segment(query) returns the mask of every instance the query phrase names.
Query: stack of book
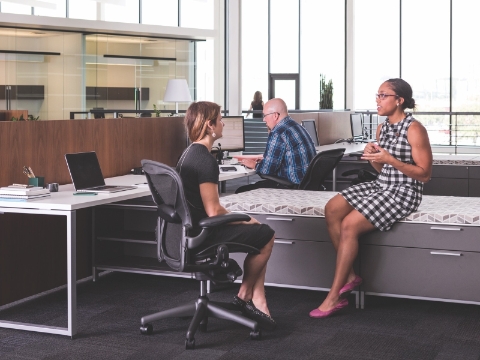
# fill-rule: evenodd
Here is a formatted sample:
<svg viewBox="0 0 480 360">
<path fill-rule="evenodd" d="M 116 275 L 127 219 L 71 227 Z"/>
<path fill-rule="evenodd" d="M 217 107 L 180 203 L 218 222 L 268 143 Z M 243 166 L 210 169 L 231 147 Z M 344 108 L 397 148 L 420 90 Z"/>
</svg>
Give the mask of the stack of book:
<svg viewBox="0 0 480 360">
<path fill-rule="evenodd" d="M 10 185 L 6 187 L 0 187 L 0 201 L 24 201 L 43 198 L 49 196 L 50 196 L 50 191 L 41 187 L 30 187 Z"/>
</svg>

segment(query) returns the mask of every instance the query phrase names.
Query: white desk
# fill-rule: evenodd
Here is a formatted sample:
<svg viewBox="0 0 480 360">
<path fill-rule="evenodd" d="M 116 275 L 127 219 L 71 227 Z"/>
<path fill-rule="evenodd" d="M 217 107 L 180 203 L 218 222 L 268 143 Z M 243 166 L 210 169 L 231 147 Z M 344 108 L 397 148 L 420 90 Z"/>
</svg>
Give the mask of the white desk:
<svg viewBox="0 0 480 360">
<path fill-rule="evenodd" d="M 93 196 L 82 195 L 77 197 L 73 195 L 74 189 L 72 184 L 59 186 L 59 192 L 51 193 L 50 197 L 22 202 L 0 201 L 0 214 L 5 213 L 31 214 L 65 216 L 67 225 L 66 237 L 67 243 L 67 282 L 68 324 L 67 328 L 8 321 L 0 321 L 0 328 L 7 328 L 63 335 L 73 337 L 77 332 L 76 264 L 76 210 L 147 196 L 151 194 L 147 185 L 139 185 L 137 189 L 108 194 L 100 194 Z M 127 175 L 105 179 L 106 185 L 132 185 L 146 183 L 145 175 Z M 252 175 L 253 171 L 225 173 L 220 174 L 219 180 L 224 181 L 240 177 Z"/>
<path fill-rule="evenodd" d="M 72 337 L 77 333 L 76 272 L 76 210 L 149 195 L 150 191 L 147 185 L 140 186 L 136 189 L 132 190 L 103 195 L 89 196 L 73 196 L 73 185 L 61 185 L 58 193 L 52 193 L 51 196 L 43 199 L 20 202 L 0 201 L 0 213 L 39 214 L 65 216 L 67 224 L 67 286 L 68 318 L 68 327 L 66 328 L 32 324 L 7 321 L 0 321 L 0 327 L 63 335 Z M 145 182 L 145 177 L 142 175 L 128 175 L 106 179 L 106 184 L 111 185 L 130 185 Z"/>
<path fill-rule="evenodd" d="M 354 143 L 342 142 L 343 143 L 338 143 L 325 145 L 317 146 L 316 148 L 317 152 L 341 148 L 345 148 L 346 149 L 345 154 L 348 154 L 354 152 L 363 151 L 367 143 L 363 143 L 355 142 Z"/>
<path fill-rule="evenodd" d="M 219 192 L 224 194 L 225 190 L 225 182 L 228 180 L 251 176 L 256 174 L 256 171 L 253 169 L 249 169 L 241 165 L 220 165 L 220 169 L 222 167 L 234 167 L 238 170 L 234 171 L 224 172 L 220 171 L 219 180 Z"/>
</svg>

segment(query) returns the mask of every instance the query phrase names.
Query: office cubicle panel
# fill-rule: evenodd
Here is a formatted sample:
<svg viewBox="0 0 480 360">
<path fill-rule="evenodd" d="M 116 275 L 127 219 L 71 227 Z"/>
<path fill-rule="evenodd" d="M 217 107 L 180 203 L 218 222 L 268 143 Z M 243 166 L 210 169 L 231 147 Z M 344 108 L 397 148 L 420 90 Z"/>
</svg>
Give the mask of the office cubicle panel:
<svg viewBox="0 0 480 360">
<path fill-rule="evenodd" d="M 325 145 L 332 144 L 339 140 L 351 138 L 350 115 L 351 111 L 323 111 L 319 112 L 297 113 L 291 113 L 289 114 L 296 122 L 301 123 L 302 120 L 309 119 L 315 119 L 316 121 L 317 137 L 320 144 Z"/>
<path fill-rule="evenodd" d="M 214 142 L 213 147 L 221 147 L 222 151 L 243 151 L 245 148 L 244 120 L 244 116 L 223 116 L 222 119 L 224 125 L 222 137 Z"/>
<path fill-rule="evenodd" d="M 133 167 L 139 167 L 141 159 L 150 159 L 174 166 L 186 146 L 186 135 L 182 117 L 165 117 L 163 118 L 137 118 L 89 120 L 72 120 L 21 122 L 0 122 L 0 163 L 3 169 L 0 173 L 0 186 L 6 186 L 15 183 L 26 183 L 27 179 L 21 170 L 23 165 L 31 166 L 37 176 L 44 176 L 46 183 L 55 182 L 62 184 L 72 183 L 64 158 L 64 154 L 87 151 L 96 151 L 105 178 L 128 174 Z"/>
</svg>

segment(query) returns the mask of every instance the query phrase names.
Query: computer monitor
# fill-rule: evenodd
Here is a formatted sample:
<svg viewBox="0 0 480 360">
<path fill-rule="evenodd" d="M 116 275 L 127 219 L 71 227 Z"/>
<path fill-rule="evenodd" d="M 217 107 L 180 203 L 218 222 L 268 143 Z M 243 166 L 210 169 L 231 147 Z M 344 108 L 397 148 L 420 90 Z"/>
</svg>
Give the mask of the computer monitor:
<svg viewBox="0 0 480 360">
<path fill-rule="evenodd" d="M 244 151 L 245 147 L 244 126 L 244 116 L 223 116 L 222 120 L 224 124 L 223 133 L 222 137 L 214 142 L 213 147 L 221 147 L 221 151 Z"/>
<path fill-rule="evenodd" d="M 361 113 L 351 113 L 350 116 L 350 120 L 352 135 L 352 139 L 355 141 L 363 141 L 364 139 L 363 122 L 363 118 Z"/>
<path fill-rule="evenodd" d="M 307 120 L 302 120 L 302 125 L 306 130 L 312 139 L 314 143 L 315 146 L 319 146 L 318 136 L 316 128 L 315 120 L 313 119 L 305 119 Z"/>
<path fill-rule="evenodd" d="M 105 113 L 101 112 L 95 112 L 94 115 L 94 119 L 98 119 L 105 118 Z M 102 107 L 96 107 L 92 108 L 92 110 L 104 110 L 104 108 Z"/>
</svg>

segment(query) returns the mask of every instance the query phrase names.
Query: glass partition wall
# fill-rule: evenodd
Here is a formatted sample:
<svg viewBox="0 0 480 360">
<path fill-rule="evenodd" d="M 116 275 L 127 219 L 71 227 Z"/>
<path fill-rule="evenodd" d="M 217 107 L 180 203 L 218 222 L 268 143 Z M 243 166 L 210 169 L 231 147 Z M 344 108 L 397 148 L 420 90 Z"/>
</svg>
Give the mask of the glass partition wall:
<svg viewBox="0 0 480 360">
<path fill-rule="evenodd" d="M 175 103 L 164 103 L 163 98 L 168 80 L 176 78 L 185 78 L 191 91 L 192 99 L 195 99 L 196 87 L 196 41 L 184 40 L 101 35 L 39 30 L 1 28 L 0 33 L 0 110 L 21 110 L 23 114 L 44 120 L 70 119 L 70 112 L 79 113 L 74 118 L 87 118 L 89 114 L 79 114 L 97 108 L 133 111 L 125 113 L 124 116 L 147 116 L 153 113 L 153 104 L 159 109 L 175 111 Z M 188 104 L 179 103 L 179 110 L 185 110 Z M 113 117 L 113 112 L 105 112 L 104 117 Z"/>
</svg>

